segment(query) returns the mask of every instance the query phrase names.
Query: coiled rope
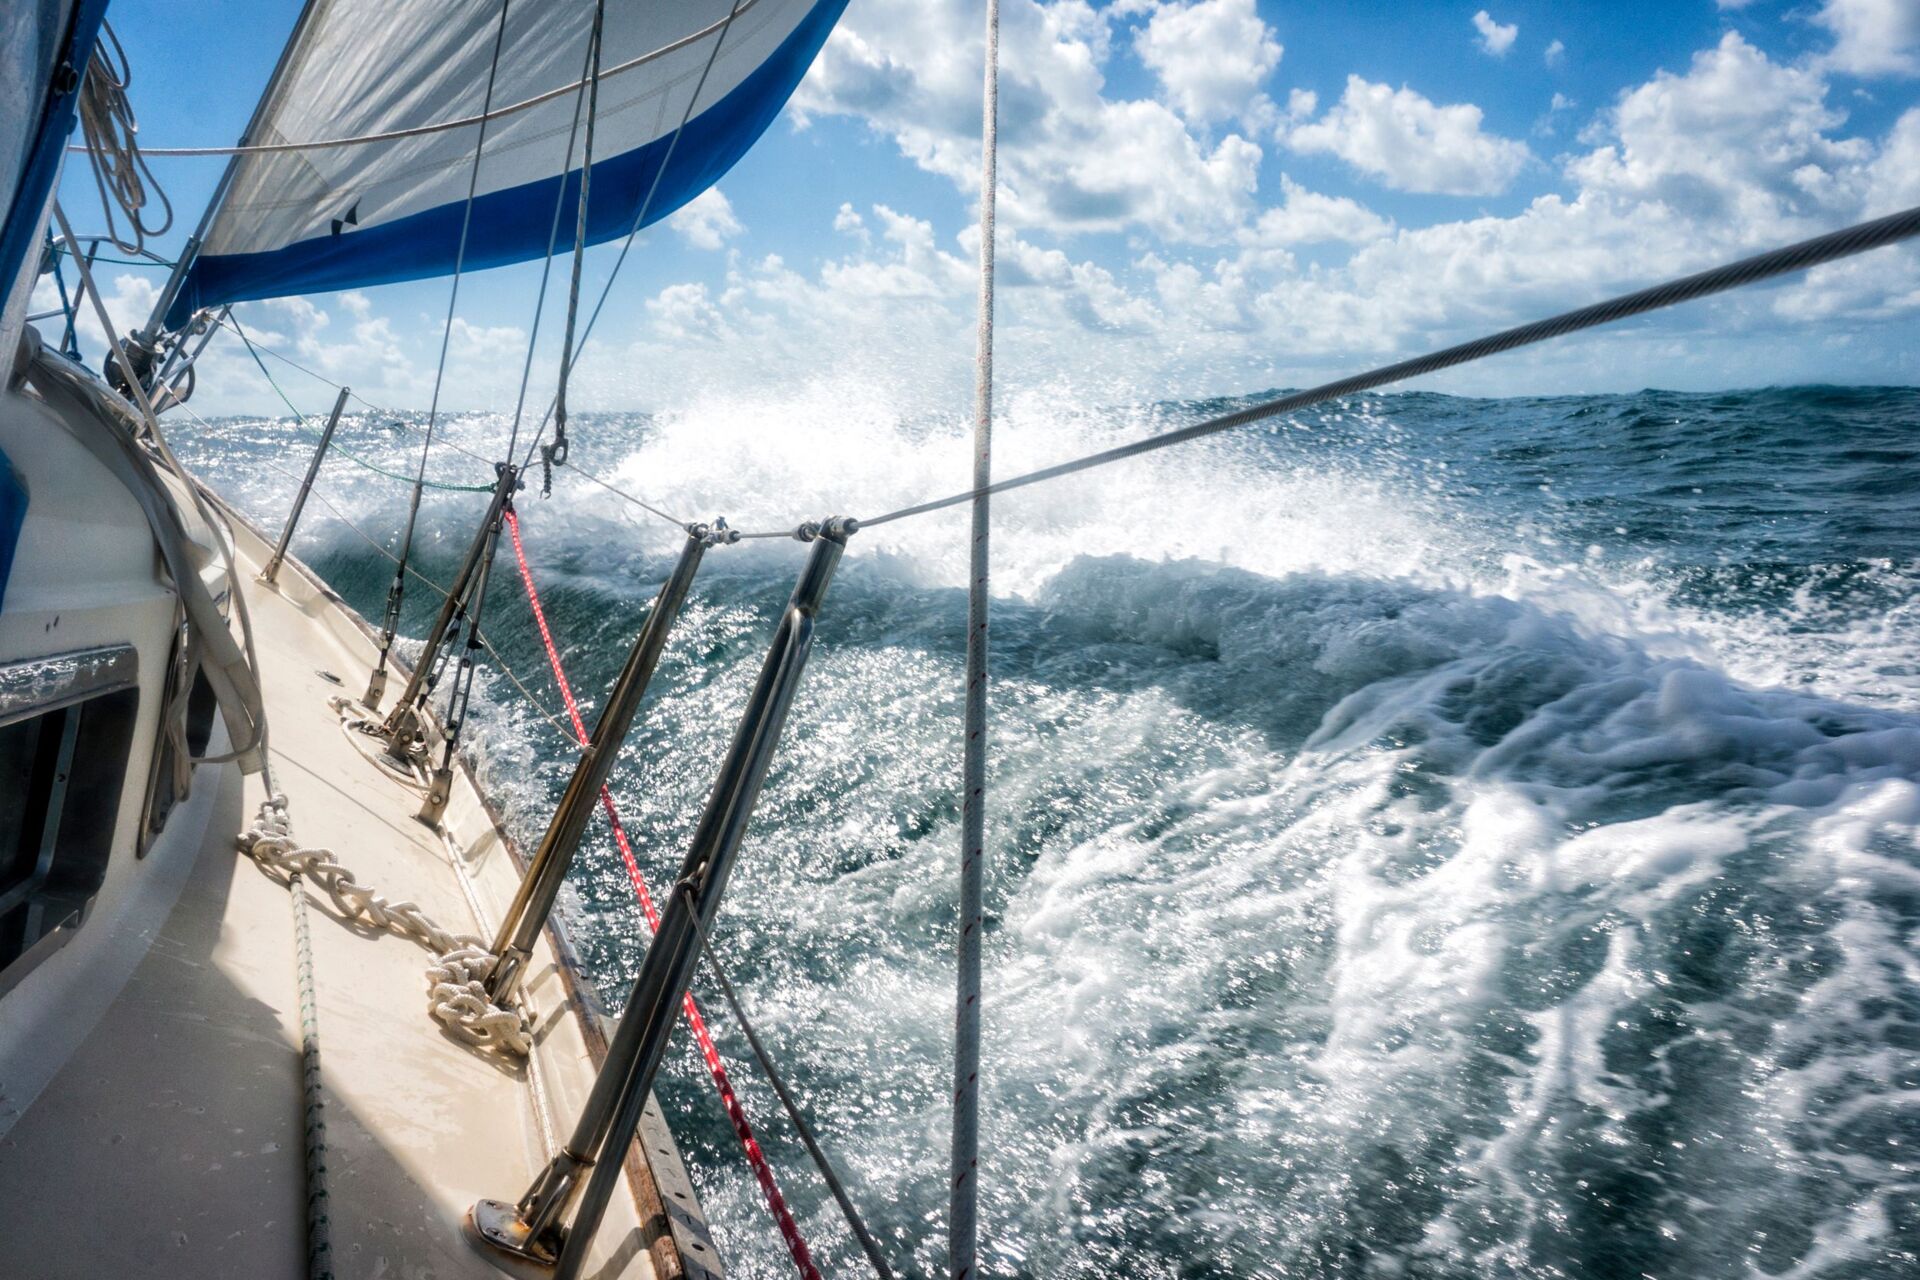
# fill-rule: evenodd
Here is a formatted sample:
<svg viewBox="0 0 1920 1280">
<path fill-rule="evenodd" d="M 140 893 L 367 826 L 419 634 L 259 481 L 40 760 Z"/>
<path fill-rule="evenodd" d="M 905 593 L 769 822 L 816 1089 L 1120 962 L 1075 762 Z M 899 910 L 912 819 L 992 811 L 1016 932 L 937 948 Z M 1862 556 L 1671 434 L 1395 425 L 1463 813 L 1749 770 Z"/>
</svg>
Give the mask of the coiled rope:
<svg viewBox="0 0 1920 1280">
<path fill-rule="evenodd" d="M 436 957 L 428 969 L 429 1010 L 433 1017 L 470 1045 L 525 1056 L 532 1048 L 531 1026 L 524 1010 L 502 1008 L 487 1001 L 483 983 L 494 961 L 484 938 L 449 932 L 410 900 L 391 901 L 370 886 L 361 884 L 329 848 L 301 846 L 293 837 L 285 795 L 275 792 L 262 801 L 253 825 L 238 837 L 239 849 L 267 870 L 289 880 L 299 876 L 322 887 L 344 919 L 365 923 L 424 944 Z"/>
<path fill-rule="evenodd" d="M 820 1274 L 746 1114 L 695 999 L 690 991 L 683 994 L 683 1012 L 732 1126 L 795 1265 L 806 1280 L 820 1280 Z M 517 514 L 508 509 L 505 518 L 525 592 L 557 684 L 581 747 L 591 741 L 547 620 L 524 548 Z M 603 785 L 598 796 L 650 932 L 658 932 L 660 920 L 658 909 L 638 863 L 609 789 Z"/>
<path fill-rule="evenodd" d="M 107 239 L 124 252 L 135 255 L 143 254 L 146 238 L 162 236 L 173 224 L 172 204 L 149 169 L 136 140 L 138 125 L 126 93 L 132 79 L 129 61 L 110 24 L 102 23 L 103 40 L 96 42 L 80 90 L 77 107 L 89 163 L 98 188 L 107 225 Z M 160 200 L 162 215 L 157 225 L 149 226 L 144 219 L 150 192 Z M 114 212 L 116 205 L 128 220 L 131 239 L 122 239 Z M 112 57 L 105 51 L 111 43 Z"/>
</svg>

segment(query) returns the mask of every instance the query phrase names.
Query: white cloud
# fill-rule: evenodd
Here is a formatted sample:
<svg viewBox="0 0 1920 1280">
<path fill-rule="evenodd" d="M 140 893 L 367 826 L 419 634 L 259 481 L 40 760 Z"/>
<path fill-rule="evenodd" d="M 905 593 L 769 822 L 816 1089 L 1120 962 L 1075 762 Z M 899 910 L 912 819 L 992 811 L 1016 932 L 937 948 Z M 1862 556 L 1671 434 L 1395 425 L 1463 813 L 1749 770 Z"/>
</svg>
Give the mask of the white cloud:
<svg viewBox="0 0 1920 1280">
<path fill-rule="evenodd" d="M 1437 105 L 1410 88 L 1393 89 L 1350 74 L 1341 101 L 1316 121 L 1283 129 L 1282 140 L 1297 152 L 1334 154 L 1396 189 L 1414 192 L 1489 196 L 1506 190 L 1531 156 L 1526 144 L 1482 131 L 1482 109 L 1471 104 Z"/>
<path fill-rule="evenodd" d="M 1813 69 L 1778 64 L 1731 31 L 1716 46 L 1696 54 L 1686 75 L 1659 72 L 1652 80 L 1622 95 L 1604 123 L 1616 141 L 1572 162 L 1568 174 L 1585 189 L 1619 199 L 1657 202 L 1721 234 L 1735 231 L 1746 244 L 1807 232 L 1858 206 L 1869 142 L 1831 137 L 1846 115 L 1826 103 L 1826 81 Z"/>
<path fill-rule="evenodd" d="M 708 189 L 668 217 L 667 223 L 693 247 L 708 250 L 719 250 L 726 240 L 743 233 L 746 229 L 736 216 L 729 200 L 716 186 Z"/>
<path fill-rule="evenodd" d="M 1823 60 L 1825 66 L 1842 73 L 1864 77 L 1888 75 L 1910 76 L 1920 72 L 1920 4 L 1912 0 L 1827 0 L 1811 20 L 1833 33 L 1834 46 Z"/>
<path fill-rule="evenodd" d="M 1214 142 L 1195 136 L 1175 110 L 1158 101 L 1108 99 L 1101 67 L 1108 53 L 1111 15 L 1074 0 L 1043 6 L 1028 0 L 1009 0 L 1002 12 L 999 214 L 1013 227 L 1041 226 L 1065 232 L 1143 230 L 1173 241 L 1222 242 L 1251 211 L 1262 149 L 1236 132 Z M 895 142 L 905 157 L 970 193 L 977 192 L 981 34 L 974 6 L 919 0 L 872 0 L 848 11 L 792 101 L 799 122 L 827 114 L 852 115 Z M 1182 81 L 1199 103 L 1211 104 L 1198 80 Z"/>
<path fill-rule="evenodd" d="M 1146 98 L 1126 99 L 1105 81 L 1115 33 L 1146 31 L 1169 8 L 1140 0 L 1115 8 L 1005 0 L 998 366 L 1009 389 L 1074 386 L 1058 399 L 1125 401 L 1307 383 L 1586 302 L 1920 200 L 1920 107 L 1882 136 L 1850 129 L 1821 58 L 1779 63 L 1735 34 L 1604 102 L 1570 155 L 1538 164 L 1524 144 L 1489 133 L 1480 110 L 1353 78 L 1327 111 L 1308 89 L 1287 93 L 1279 144 L 1298 152 L 1333 156 L 1399 190 L 1484 195 L 1504 191 L 1527 164 L 1551 191 L 1504 216 L 1456 217 L 1443 202 L 1396 199 L 1391 220 L 1359 199 L 1313 191 L 1290 174 L 1267 171 L 1235 97 L 1259 98 L 1261 82 L 1240 70 L 1216 96 L 1176 69 Z M 579 399 L 595 407 L 670 407 L 717 385 L 746 391 L 860 384 L 917 409 L 964 403 L 972 352 L 977 235 L 965 203 L 977 193 L 979 60 L 977 8 L 960 0 L 866 0 L 851 9 L 795 103 L 799 121 L 831 113 L 859 121 L 957 194 L 942 200 L 888 191 L 892 204 L 845 203 L 820 219 L 818 257 L 802 262 L 754 251 L 731 206 L 703 223 L 726 257 L 701 259 L 597 334 Z M 1728 384 L 1914 370 L 1912 334 L 1920 321 L 1920 252 L 1897 250 L 1491 365 L 1444 385 L 1489 390 Z M 308 302 L 243 305 L 247 325 L 264 341 L 384 404 L 423 407 L 430 392 L 442 315 L 392 315 L 394 294 L 378 289 Z M 454 404 L 511 404 L 519 369 L 519 332 L 462 326 L 447 377 Z M 215 342 L 197 409 L 219 406 L 222 385 L 255 407 L 272 402 L 237 346 Z M 325 391 L 296 377 L 289 394 L 323 411 Z M 120 282 L 122 310 L 143 315 L 151 295 Z M 1246 6 L 1179 5 L 1178 13 L 1248 14 Z M 1573 103 L 1557 94 L 1549 111 L 1572 126 Z"/>
<path fill-rule="evenodd" d="M 1472 22 L 1479 35 L 1479 44 L 1483 51 L 1494 57 L 1504 57 L 1515 41 L 1519 30 L 1517 24 L 1501 24 L 1494 20 L 1485 9 L 1475 12 Z"/>
<path fill-rule="evenodd" d="M 661 337 L 674 341 L 713 340 L 730 336 L 731 331 L 712 299 L 705 283 L 682 283 L 667 286 L 645 303 L 654 331 Z"/>
<path fill-rule="evenodd" d="M 1280 62 L 1284 50 L 1255 9 L 1254 0 L 1201 0 L 1191 4 L 1169 4 L 1158 9 L 1135 37 L 1135 49 L 1143 64 L 1156 74 L 1171 105 L 1191 122 L 1203 123 L 1247 115 L 1265 101 L 1258 88 Z"/>
<path fill-rule="evenodd" d="M 1242 233 L 1242 244 L 1271 247 L 1333 242 L 1363 244 L 1383 237 L 1391 233 L 1393 223 L 1349 198 L 1329 196 L 1309 191 L 1284 175 L 1281 180 L 1284 202 L 1262 212 L 1254 223 Z"/>
<path fill-rule="evenodd" d="M 1543 60 L 1548 67 L 1556 67 L 1562 64 L 1565 59 L 1566 46 L 1562 40 L 1556 38 L 1544 49 Z"/>
</svg>

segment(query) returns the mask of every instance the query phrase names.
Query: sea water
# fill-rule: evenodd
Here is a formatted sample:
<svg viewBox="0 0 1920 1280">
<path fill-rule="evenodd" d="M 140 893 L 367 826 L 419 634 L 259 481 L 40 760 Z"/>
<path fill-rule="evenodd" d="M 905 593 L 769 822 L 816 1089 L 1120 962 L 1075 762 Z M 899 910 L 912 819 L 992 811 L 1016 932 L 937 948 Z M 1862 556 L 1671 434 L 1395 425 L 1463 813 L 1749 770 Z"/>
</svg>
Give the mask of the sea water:
<svg viewBox="0 0 1920 1280">
<path fill-rule="evenodd" d="M 1477 400 L 1416 393 L 1370 397 L 996 499 L 981 1189 L 988 1273 L 1058 1277 L 1914 1277 L 1920 1264 L 1920 391 L 1812 387 L 1748 392 Z M 940 1275 L 944 1254 L 967 514 L 961 508 L 857 534 L 822 611 L 814 654 L 714 936 L 745 1002 L 898 1269 Z M 906 411 L 874 389 L 820 384 L 781 401 L 715 397 L 668 414 L 576 419 L 574 461 L 673 514 L 765 530 L 835 513 L 867 516 L 965 486 L 966 417 Z M 710 552 L 616 773 L 613 791 L 655 886 L 670 882 L 805 548 L 759 540 Z M 537 466 L 518 504 L 534 576 L 590 719 L 678 548 L 679 532 L 563 469 L 544 499 Z M 486 668 L 469 749 L 522 841 L 538 837 L 573 759 L 549 716 L 561 706 L 506 549 L 483 626 L 540 706 Z M 658 1085 L 733 1276 L 793 1273 L 699 1060 L 682 1035 Z M 392 566 L 360 536 L 396 547 L 406 491 L 336 456 L 294 546 L 363 613 L 377 616 Z M 995 465 L 1006 475 L 1234 407 L 1229 402 L 1075 408 L 1038 390 L 1007 399 Z M 865 1264 L 705 980 L 696 986 L 789 1201 L 828 1274 L 859 1275 Z M 183 455 L 275 529 L 309 446 L 290 422 L 235 420 L 174 430 Z M 602 993 L 618 1007 L 646 935 L 622 866 L 597 817 L 565 904 Z M 421 514 L 420 568 L 445 581 L 486 499 L 433 490 Z M 342 426 L 343 444 L 396 470 L 418 461 L 419 421 L 370 415 Z M 502 420 L 463 416 L 439 429 L 483 458 L 501 453 Z M 479 460 L 441 446 L 429 471 L 455 483 L 489 478 Z M 413 591 L 406 627 L 416 637 L 433 602 Z"/>
</svg>

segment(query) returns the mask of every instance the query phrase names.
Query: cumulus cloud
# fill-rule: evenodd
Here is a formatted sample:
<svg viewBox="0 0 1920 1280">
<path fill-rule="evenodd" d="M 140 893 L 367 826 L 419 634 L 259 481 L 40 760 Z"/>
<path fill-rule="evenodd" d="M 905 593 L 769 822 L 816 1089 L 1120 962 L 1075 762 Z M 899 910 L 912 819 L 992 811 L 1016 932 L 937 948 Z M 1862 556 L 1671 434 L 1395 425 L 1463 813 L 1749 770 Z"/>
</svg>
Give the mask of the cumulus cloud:
<svg viewBox="0 0 1920 1280">
<path fill-rule="evenodd" d="M 1077 0 L 1049 5 L 1013 0 L 1002 11 L 1000 216 L 1015 226 L 1043 226 L 1060 232 L 1143 230 L 1173 241 L 1224 242 L 1251 211 L 1262 148 L 1236 132 L 1213 141 L 1196 136 L 1178 111 L 1160 101 L 1108 98 L 1102 68 L 1109 51 L 1111 17 Z M 800 122 L 826 114 L 848 115 L 889 138 L 918 166 L 949 179 L 964 191 L 977 191 L 981 31 L 972 6 L 905 0 L 876 0 L 850 9 L 792 101 Z M 1195 106 L 1213 107 L 1209 91 L 1197 78 L 1180 81 Z"/>
<path fill-rule="evenodd" d="M 1832 70 L 1863 77 L 1890 75 L 1910 76 L 1920 72 L 1920 59 L 1915 56 L 1920 47 L 1920 5 L 1913 0 L 1827 0 L 1812 20 L 1832 33 L 1834 44 L 1822 62 Z"/>
<path fill-rule="evenodd" d="M 1149 97 L 1130 97 L 1107 82 L 1108 67 L 1168 14 L 1190 23 L 1259 19 L 1246 3 L 1119 4 L 1005 0 L 998 364 L 1010 389 L 1072 378 L 1083 399 L 1183 396 L 1312 381 L 1583 303 L 1920 200 L 1920 107 L 1885 132 L 1854 127 L 1830 82 L 1840 66 L 1823 54 L 1778 62 L 1736 33 L 1604 101 L 1570 152 L 1545 163 L 1520 142 L 1489 133 L 1481 110 L 1352 77 L 1329 108 L 1303 87 L 1283 95 L 1264 81 L 1274 67 L 1251 33 L 1246 64 L 1209 78 L 1176 56 L 1178 23 L 1161 30 Z M 596 337 L 581 401 L 658 408 L 715 386 L 770 389 L 847 375 L 923 405 L 965 403 L 975 302 L 979 44 L 976 8 L 959 0 L 867 0 L 853 7 L 795 101 L 797 127 L 827 114 L 852 119 L 951 190 L 944 200 L 921 184 L 848 199 L 796 234 L 817 237 L 803 261 L 755 251 L 732 206 L 719 196 L 674 232 L 727 255 L 694 255 Z M 1920 253 L 1900 249 L 1474 371 L 1502 390 L 1845 377 L 1830 353 L 1857 354 L 1868 377 L 1913 367 L 1911 334 L 1920 314 Z M 290 304 L 243 304 L 242 315 L 265 342 L 386 404 L 423 407 L 431 388 L 441 315 L 390 316 L 392 294 L 377 290 Z M 1362 195 L 1316 191 L 1306 162 L 1279 173 L 1254 142 L 1248 118 L 1264 89 L 1285 101 L 1260 133 L 1290 153 L 1333 156 L 1396 191 L 1495 195 L 1531 164 L 1544 192 L 1520 208 L 1464 218 L 1447 202 L 1396 199 L 1389 219 Z M 447 377 L 454 404 L 512 403 L 519 331 L 461 327 Z M 219 376 L 203 379 L 203 410 L 219 385 L 252 387 L 244 355 L 215 344 Z M 143 315 L 151 293 L 116 281 L 122 311 Z"/>
<path fill-rule="evenodd" d="M 1203 123 L 1247 115 L 1258 110 L 1266 101 L 1259 88 L 1282 59 L 1283 49 L 1271 29 L 1259 17 L 1253 0 L 1201 0 L 1191 4 L 1172 4 L 1159 8 L 1136 36 L 1134 47 L 1143 64 L 1155 73 L 1171 106 L 1188 120 Z"/>
<path fill-rule="evenodd" d="M 1488 11 L 1483 9 L 1474 14 L 1472 22 L 1479 35 L 1479 44 L 1483 51 L 1494 57 L 1504 57 L 1515 41 L 1519 30 L 1517 24 L 1501 24 L 1492 18 Z"/>
<path fill-rule="evenodd" d="M 1562 64 L 1565 58 L 1566 47 L 1563 41 L 1555 38 L 1545 49 L 1543 55 L 1543 62 L 1550 67 L 1556 67 Z"/>
<path fill-rule="evenodd" d="M 666 222 L 692 247 L 709 250 L 719 250 L 726 240 L 744 233 L 745 227 L 736 216 L 729 200 L 717 186 L 705 191 L 671 215 Z"/>
<path fill-rule="evenodd" d="M 1736 33 L 1728 32 L 1716 46 L 1696 54 L 1684 76 L 1663 71 L 1648 82 L 1623 94 L 1604 121 L 1616 140 L 1572 162 L 1568 174 L 1587 190 L 1619 199 L 1658 203 L 1709 228 L 1740 228 L 1748 242 L 1797 234 L 1858 206 L 1866 161 L 1873 152 L 1868 140 L 1833 137 L 1846 114 L 1828 104 L 1826 81 L 1812 68 L 1775 63 Z"/>
<path fill-rule="evenodd" d="M 1282 140 L 1296 152 L 1334 154 L 1393 188 L 1410 192 L 1492 196 L 1506 189 L 1531 157 L 1525 143 L 1484 132 L 1482 109 L 1472 104 L 1438 105 L 1407 86 L 1397 90 L 1350 75 L 1339 103 L 1317 120 L 1282 129 Z"/>
<path fill-rule="evenodd" d="M 1285 175 L 1281 179 L 1283 202 L 1264 211 L 1241 235 L 1243 245 L 1282 246 L 1335 242 L 1362 244 L 1385 237 L 1392 231 L 1392 222 L 1349 198 L 1328 196 L 1307 190 Z"/>
</svg>

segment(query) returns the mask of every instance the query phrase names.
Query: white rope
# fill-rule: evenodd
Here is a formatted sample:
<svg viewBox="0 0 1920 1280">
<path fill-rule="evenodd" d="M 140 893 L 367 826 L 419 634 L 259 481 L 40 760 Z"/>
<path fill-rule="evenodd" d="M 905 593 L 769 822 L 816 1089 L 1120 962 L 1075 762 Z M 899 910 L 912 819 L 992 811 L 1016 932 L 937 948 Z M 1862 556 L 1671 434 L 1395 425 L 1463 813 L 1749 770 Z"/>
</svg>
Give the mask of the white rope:
<svg viewBox="0 0 1920 1280">
<path fill-rule="evenodd" d="M 88 157 L 101 198 L 108 239 L 120 250 L 134 255 L 145 253 L 145 240 L 163 235 L 173 224 L 172 205 L 145 162 L 137 142 L 138 124 L 125 92 L 131 83 L 130 63 L 110 25 L 102 23 L 102 40 L 96 44 L 84 77 L 78 101 L 78 113 Z M 158 225 L 148 226 L 143 218 L 150 192 L 160 200 L 162 214 Z M 121 240 L 114 212 L 116 204 L 129 220 L 131 240 Z M 106 53 L 106 45 L 112 45 L 113 55 Z"/>
<path fill-rule="evenodd" d="M 272 793 L 262 802 L 253 825 L 238 837 L 239 849 L 265 868 L 284 877 L 301 876 L 324 889 L 344 919 L 360 921 L 424 944 L 436 957 L 427 969 L 429 1013 L 468 1044 L 522 1056 L 531 1052 L 531 1027 L 525 1010 L 502 1008 L 487 999 L 483 985 L 495 962 L 483 939 L 471 934 L 454 934 L 436 922 L 412 901 L 393 902 L 368 885 L 361 884 L 330 849 L 300 846 L 293 836 L 285 795 Z"/>
<path fill-rule="evenodd" d="M 961 847 L 952 1115 L 948 1274 L 954 1280 L 972 1280 L 977 1273 L 979 1104 L 988 696 L 989 561 L 992 410 L 992 389 L 999 16 L 998 0 L 987 0 L 984 60 L 980 264 L 973 478 L 963 754 Z"/>
</svg>

